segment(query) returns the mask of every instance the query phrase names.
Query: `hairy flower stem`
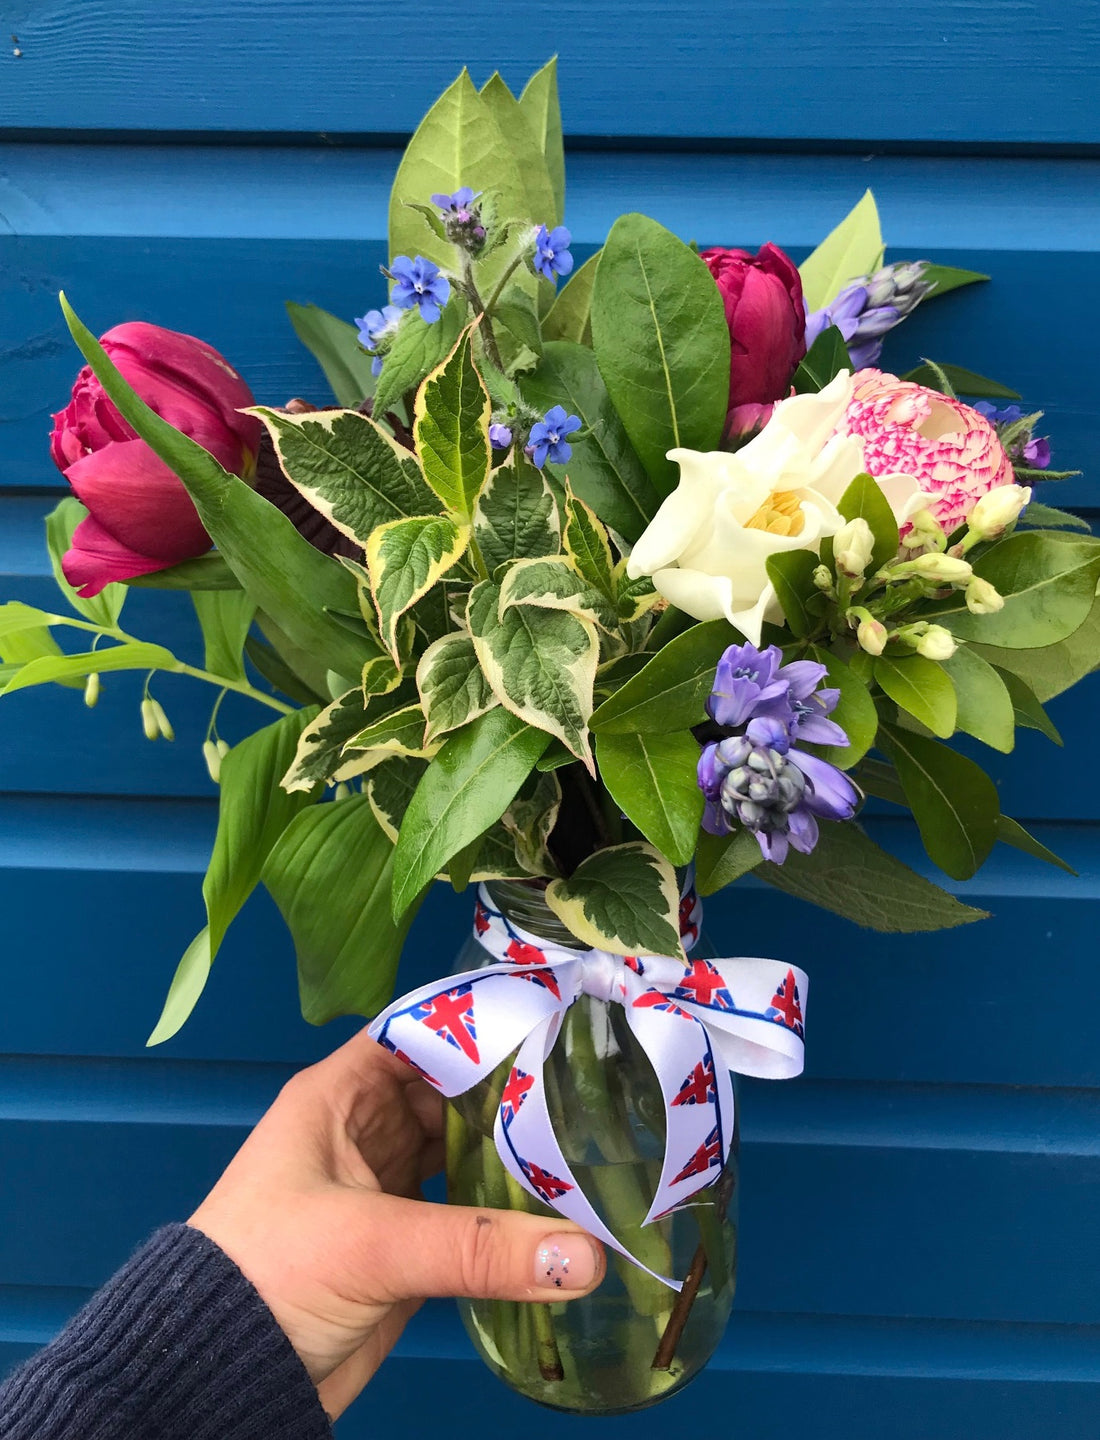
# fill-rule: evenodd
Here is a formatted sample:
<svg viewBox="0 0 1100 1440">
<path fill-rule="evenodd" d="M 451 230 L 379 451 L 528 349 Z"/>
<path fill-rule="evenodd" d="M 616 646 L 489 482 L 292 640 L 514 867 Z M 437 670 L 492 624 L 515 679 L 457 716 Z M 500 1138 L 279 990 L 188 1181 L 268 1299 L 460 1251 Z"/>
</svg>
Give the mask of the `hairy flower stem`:
<svg viewBox="0 0 1100 1440">
<path fill-rule="evenodd" d="M 490 310 L 481 297 L 474 280 L 472 263 L 470 257 L 464 254 L 463 260 L 462 286 L 476 315 L 480 316 L 480 326 L 484 347 L 489 361 L 503 374 L 504 368 L 491 322 Z"/>
</svg>

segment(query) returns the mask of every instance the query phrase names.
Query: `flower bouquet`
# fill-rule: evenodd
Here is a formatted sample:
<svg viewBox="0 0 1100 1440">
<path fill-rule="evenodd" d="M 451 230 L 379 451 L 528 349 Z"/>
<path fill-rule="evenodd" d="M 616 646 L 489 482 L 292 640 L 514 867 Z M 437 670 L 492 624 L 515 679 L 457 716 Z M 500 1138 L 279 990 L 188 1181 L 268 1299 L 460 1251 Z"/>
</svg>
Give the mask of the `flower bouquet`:
<svg viewBox="0 0 1100 1440">
<path fill-rule="evenodd" d="M 870 840 L 856 818 L 866 795 L 911 812 L 932 864 L 955 881 L 972 876 L 999 840 L 1055 866 L 1064 863 L 1000 810 L 995 784 L 954 736 L 1009 753 L 1019 724 L 1057 736 L 1042 703 L 1080 679 L 1098 659 L 1100 546 L 1077 519 L 1033 500 L 1035 482 L 1053 480 L 1048 443 L 1002 385 L 931 361 L 901 379 L 875 368 L 884 336 L 919 304 L 986 277 L 919 261 L 888 264 L 869 193 L 799 268 L 778 248 L 697 250 L 640 213 L 619 218 L 598 253 L 573 268 L 554 65 L 515 97 L 496 75 L 478 92 L 465 72 L 430 110 L 399 163 L 390 209 L 389 299 L 351 325 L 312 306 L 290 306 L 291 321 L 330 379 L 336 405 L 258 405 L 237 373 L 202 341 L 135 323 L 95 339 L 61 300 L 87 366 L 54 426 L 53 455 L 74 490 L 49 517 L 48 544 L 65 604 L 55 615 L 13 602 L 0 608 L 5 691 L 48 682 L 83 685 L 90 706 L 111 671 L 141 671 L 146 735 L 172 737 L 154 686 L 161 671 L 191 674 L 215 697 L 203 755 L 220 793 L 218 830 L 203 890 L 209 922 L 185 950 L 151 1042 L 172 1036 L 196 1004 L 228 925 L 258 882 L 270 890 L 294 938 L 305 1018 L 372 1016 L 372 1033 L 449 1097 L 449 1193 L 464 1203 L 557 1210 L 603 1238 L 614 1262 L 600 1292 L 570 1304 L 465 1303 L 465 1322 L 487 1364 L 523 1393 L 560 1408 L 624 1411 L 668 1395 L 705 1365 L 730 1311 L 736 1270 L 736 1073 L 785 1078 L 801 1070 L 807 976 L 787 959 L 722 958 L 701 936 L 701 899 L 749 875 L 879 931 L 937 930 L 983 917 Z M 392 1001 L 399 953 L 418 905 L 435 882 L 477 889 L 471 937 L 452 975 Z M 201 668 L 120 623 L 129 586 L 190 590 L 206 647 Z M 217 730 L 218 703 L 232 690 L 278 713 L 230 749 Z M 551 1280 L 568 1257 L 546 1255 Z"/>
</svg>

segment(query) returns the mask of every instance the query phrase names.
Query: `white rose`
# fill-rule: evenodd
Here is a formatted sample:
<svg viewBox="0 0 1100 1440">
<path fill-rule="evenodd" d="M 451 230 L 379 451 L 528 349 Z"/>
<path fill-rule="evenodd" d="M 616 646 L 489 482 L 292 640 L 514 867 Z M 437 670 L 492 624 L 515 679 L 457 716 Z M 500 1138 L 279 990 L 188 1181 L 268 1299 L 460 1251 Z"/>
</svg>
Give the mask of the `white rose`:
<svg viewBox="0 0 1100 1440">
<path fill-rule="evenodd" d="M 819 393 L 795 396 L 778 403 L 765 429 L 735 453 L 673 449 L 668 456 L 681 466 L 681 480 L 637 542 L 627 563 L 630 577 L 651 576 L 656 590 L 677 607 L 701 621 L 725 616 L 748 640 L 759 645 L 764 620 L 781 621 L 782 611 L 766 571 L 767 556 L 781 551 L 819 548 L 822 537 L 834 535 L 846 523 L 835 506 L 853 478 L 863 470 L 863 440 L 835 433 L 849 400 L 853 381 L 844 371 Z M 901 522 L 928 503 L 911 476 L 881 476 L 879 484 Z"/>
</svg>

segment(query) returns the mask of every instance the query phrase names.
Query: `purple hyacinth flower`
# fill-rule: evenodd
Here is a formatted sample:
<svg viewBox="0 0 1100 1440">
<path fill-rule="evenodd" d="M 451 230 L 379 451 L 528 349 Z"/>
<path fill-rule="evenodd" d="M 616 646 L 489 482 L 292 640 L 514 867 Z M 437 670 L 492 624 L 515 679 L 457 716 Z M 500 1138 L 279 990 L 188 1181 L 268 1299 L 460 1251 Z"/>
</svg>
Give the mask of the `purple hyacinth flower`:
<svg viewBox="0 0 1100 1440">
<path fill-rule="evenodd" d="M 555 464 L 566 464 L 572 456 L 572 447 L 565 438 L 582 427 L 579 417 L 567 414 L 562 406 L 558 405 L 546 412 L 543 420 L 532 425 L 526 450 L 536 468 L 541 468 L 548 460 Z"/>
<path fill-rule="evenodd" d="M 513 439 L 512 430 L 506 425 L 501 423 L 495 423 L 490 425 L 488 432 L 489 442 L 493 449 L 506 450 L 511 446 Z"/>
<path fill-rule="evenodd" d="M 834 326 L 839 329 L 844 340 L 848 342 L 855 333 L 859 318 L 867 304 L 867 289 L 859 283 L 845 287 L 830 305 L 807 315 L 805 337 L 808 350 L 827 328 Z"/>
<path fill-rule="evenodd" d="M 839 702 L 841 692 L 835 688 L 818 688 L 827 673 L 826 667 L 816 662 L 796 661 L 785 666 L 780 670 L 778 678 L 787 682 L 791 715 L 789 726 L 792 739 L 802 742 L 845 746 L 850 743 L 846 732 L 835 722 L 827 718 Z"/>
<path fill-rule="evenodd" d="M 745 736 L 755 746 L 771 749 L 782 755 L 789 750 L 791 736 L 787 724 L 777 716 L 761 715 L 750 719 L 745 728 Z"/>
<path fill-rule="evenodd" d="M 399 256 L 392 262 L 391 273 L 395 282 L 391 296 L 392 304 L 404 310 L 416 305 L 425 323 L 435 323 L 440 317 L 441 309 L 448 301 L 450 294 L 450 283 L 433 263 L 421 256 L 411 259 L 406 256 Z"/>
<path fill-rule="evenodd" d="M 750 643 L 728 647 L 719 660 L 712 692 L 706 703 L 707 712 L 716 723 L 730 728 L 742 725 L 757 714 L 775 713 L 783 717 L 789 709 L 787 704 L 788 684 L 777 675 L 782 663 L 782 652 L 773 645 L 761 651 Z"/>
<path fill-rule="evenodd" d="M 802 773 L 807 783 L 804 793 L 803 802 L 807 809 L 818 817 L 833 820 L 850 820 L 860 804 L 860 793 L 843 771 L 816 756 L 793 749 L 788 758 Z"/>
<path fill-rule="evenodd" d="M 381 310 L 370 310 L 364 317 L 356 317 L 354 321 L 359 331 L 358 337 L 360 345 L 368 352 L 373 353 L 377 350 L 379 340 L 394 333 L 403 311 L 395 305 L 388 304 Z M 383 361 L 381 355 L 375 354 L 371 367 L 373 375 L 377 376 L 381 372 Z"/>
<path fill-rule="evenodd" d="M 565 226 L 557 226 L 551 232 L 544 225 L 540 226 L 535 239 L 534 269 L 548 281 L 554 281 L 556 276 L 564 276 L 570 273 L 573 267 L 574 261 L 569 249 L 571 242 L 571 233 Z"/>
</svg>

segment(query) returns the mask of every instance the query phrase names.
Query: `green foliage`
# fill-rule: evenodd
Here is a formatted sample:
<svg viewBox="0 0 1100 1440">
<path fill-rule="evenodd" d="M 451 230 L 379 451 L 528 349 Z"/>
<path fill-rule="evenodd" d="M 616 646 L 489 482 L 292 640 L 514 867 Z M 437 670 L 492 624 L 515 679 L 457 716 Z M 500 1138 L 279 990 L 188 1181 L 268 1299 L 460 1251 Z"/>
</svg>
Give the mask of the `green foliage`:
<svg viewBox="0 0 1100 1440">
<path fill-rule="evenodd" d="M 472 639 L 468 633 L 455 631 L 442 636 L 426 648 L 417 667 L 416 680 L 427 725 L 425 739 L 431 741 L 470 722 L 498 703 L 488 682 L 478 663 Z"/>
<path fill-rule="evenodd" d="M 229 566 L 260 609 L 271 615 L 289 637 L 335 670 L 357 672 L 369 648 L 326 615 L 325 608 L 355 609 L 354 583 L 340 565 L 311 546 L 284 515 L 237 477 L 227 473 L 205 449 L 173 428 L 141 401 L 115 368 L 97 340 L 76 317 L 62 295 L 61 302 L 71 332 L 89 365 L 124 418 L 186 485 L 205 527 Z"/>
<path fill-rule="evenodd" d="M 961 592 L 937 607 L 933 617 L 960 638 L 1012 649 L 1045 648 L 1067 638 L 1085 622 L 1093 608 L 1100 571 L 1100 541 L 1033 531 L 1016 532 L 993 546 L 974 563 L 974 572 L 991 583 L 1005 599 L 1004 608 L 994 614 L 974 615 L 967 610 Z"/>
<path fill-rule="evenodd" d="M 175 656 L 162 646 L 143 642 L 128 642 L 77 654 L 47 653 L 29 659 L 7 679 L 0 693 L 7 694 L 39 684 L 79 681 L 90 674 L 127 670 L 176 669 L 178 664 Z M 0 652 L 6 660 L 10 652 L 10 645 L 0 642 Z M 6 639 L 20 638 L 14 635 Z"/>
<path fill-rule="evenodd" d="M 372 373 L 372 357 L 360 346 L 356 327 L 313 304 L 302 305 L 287 301 L 286 309 L 297 337 L 320 365 L 331 388 L 337 405 L 354 409 L 375 391 L 375 378 Z"/>
<path fill-rule="evenodd" d="M 412 905 L 396 923 L 389 911 L 395 849 L 375 817 L 367 796 L 357 795 L 336 803 L 313 806 L 299 814 L 288 826 L 267 858 L 262 877 L 289 928 L 296 949 L 302 1014 L 307 1021 L 318 1026 L 341 1014 L 375 1015 L 391 997 L 402 945 L 416 911 Z"/>
<path fill-rule="evenodd" d="M 374 529 L 367 544 L 367 564 L 383 642 L 394 657 L 398 658 L 397 628 L 400 618 L 418 601 L 424 597 L 440 577 L 446 574 L 465 553 L 471 534 L 470 527 L 445 516 L 420 516 L 389 522 Z"/>
<path fill-rule="evenodd" d="M 957 701 L 956 729 L 973 736 L 1002 753 L 1008 753 L 1014 748 L 1016 723 L 1012 698 L 1004 679 L 995 668 L 969 647 L 963 645 L 942 666 L 954 687 Z"/>
<path fill-rule="evenodd" d="M 699 837 L 696 855 L 696 885 L 701 896 L 709 896 L 754 870 L 763 863 L 763 856 L 754 833 L 744 829 L 737 829 L 730 835 L 721 837 L 702 832 Z"/>
<path fill-rule="evenodd" d="M 1000 813 L 997 818 L 996 835 L 997 840 L 1007 844 L 1029 855 L 1075 876 L 1079 873 L 1071 866 L 1033 836 L 1018 822 Z"/>
<path fill-rule="evenodd" d="M 851 370 L 852 366 L 850 355 L 841 333 L 836 326 L 828 326 L 817 338 L 799 364 L 792 379 L 793 386 L 798 394 L 817 393 L 823 389 L 843 370 Z"/>
<path fill-rule="evenodd" d="M 200 591 L 198 590 L 233 590 L 241 588 L 241 583 L 222 555 L 214 549 L 204 554 L 163 569 L 132 577 L 121 583 L 127 588 Z"/>
<path fill-rule="evenodd" d="M 593 713 L 591 723 L 593 731 L 614 733 L 678 731 L 702 723 L 706 718 L 705 702 L 711 692 L 718 662 L 727 646 L 744 640 L 725 620 L 715 620 L 693 626 L 660 649 L 643 669 L 626 683 Z"/>
<path fill-rule="evenodd" d="M 889 934 L 908 933 L 946 929 L 988 918 L 988 913 L 966 905 L 907 866 L 873 842 L 855 822 L 822 824 L 817 846 L 809 856 L 792 849 L 782 867 L 767 861 L 756 873 L 774 887 L 871 930 Z"/>
<path fill-rule="evenodd" d="M 463 310 L 457 299 L 453 297 L 444 308 L 438 321 L 431 324 L 426 323 L 415 308 L 407 312 L 400 323 L 390 349 L 384 357 L 382 370 L 377 379 L 371 413 L 382 419 L 417 388 L 424 378 L 441 364 L 453 348 L 463 327 Z"/>
<path fill-rule="evenodd" d="M 850 743 L 846 746 L 823 745 L 810 747 L 824 759 L 844 770 L 848 770 L 862 759 L 874 742 L 878 726 L 878 713 L 867 687 L 838 656 L 817 646 L 810 646 L 804 658 L 826 665 L 827 673 L 823 687 L 840 689 L 838 704 L 829 716 L 847 733 Z"/>
<path fill-rule="evenodd" d="M 997 837 L 998 798 L 995 784 L 977 764 L 948 747 L 893 726 L 882 725 L 878 744 L 893 762 L 928 855 L 948 876 L 959 881 L 971 878 L 986 859 Z"/>
<path fill-rule="evenodd" d="M 932 285 L 925 298 L 935 298 L 956 289 L 976 283 L 990 280 L 990 275 L 961 268 L 929 263 L 922 274 L 922 281 Z"/>
<path fill-rule="evenodd" d="M 1015 725 L 1038 730 L 1055 744 L 1061 746 L 1063 742 L 1059 732 L 1030 686 L 1017 675 L 1006 669 L 997 669 L 996 672 L 1004 685 L 1009 697 Z"/>
<path fill-rule="evenodd" d="M 565 166 L 561 115 L 557 79 L 557 62 L 556 56 L 531 77 L 519 98 L 519 106 L 541 150 L 552 192 L 554 205 L 544 222 L 549 226 L 562 222 L 565 210 Z"/>
<path fill-rule="evenodd" d="M 881 265 L 884 247 L 877 208 L 871 191 L 867 190 L 858 203 L 799 267 L 807 311 L 817 311 L 833 301 L 849 282 L 870 274 Z"/>
<path fill-rule="evenodd" d="M 690 731 L 669 733 L 604 733 L 597 738 L 596 755 L 600 777 L 616 804 L 647 840 L 676 865 L 688 865 L 694 852 L 705 801 L 696 779 L 700 745 Z"/>
<path fill-rule="evenodd" d="M 971 641 L 971 647 L 1000 669 L 1011 672 L 1025 681 L 1040 701 L 1047 702 L 1071 687 L 1096 668 L 1100 654 L 1100 599 L 1096 599 L 1082 625 L 1061 641 L 1041 648 L 1019 649 Z"/>
<path fill-rule="evenodd" d="M 192 591 L 192 599 L 203 635 L 205 651 L 204 668 L 213 674 L 237 681 L 245 680 L 243 649 L 255 612 L 255 604 L 245 591 L 238 590 Z"/>
<path fill-rule="evenodd" d="M 582 861 L 569 878 L 552 881 L 546 892 L 547 904 L 575 936 L 587 945 L 618 954 L 683 956 L 678 920 L 679 894 L 674 870 L 667 860 L 648 844 L 632 842 L 597 851 Z"/>
<path fill-rule="evenodd" d="M 570 439 L 574 452 L 569 464 L 569 479 L 575 493 L 596 512 L 602 522 L 633 543 L 658 510 L 661 496 L 634 449 L 610 397 L 593 350 L 574 342 L 563 340 L 545 343 L 539 366 L 521 381 L 526 401 L 544 412 L 559 403 L 582 420 L 583 429 Z"/>
<path fill-rule="evenodd" d="M 606 531 L 590 508 L 575 495 L 567 481 L 566 492 L 566 519 L 562 538 L 565 552 L 582 578 L 610 601 L 615 599 L 617 589 L 613 559 Z"/>
<path fill-rule="evenodd" d="M 810 634 L 820 623 L 821 593 L 814 584 L 813 575 L 819 563 L 818 556 L 808 550 L 774 551 L 765 561 L 768 577 L 774 588 L 788 626 L 794 636 L 800 638 Z"/>
<path fill-rule="evenodd" d="M 855 477 L 839 500 L 837 508 L 847 522 L 862 517 L 867 523 L 875 539 L 869 568 L 872 572 L 896 559 L 899 548 L 899 531 L 893 512 L 881 488 L 871 475 L 864 473 Z"/>
<path fill-rule="evenodd" d="M 62 594 L 75 612 L 105 629 L 110 629 L 117 624 L 127 593 L 126 585 L 118 583 L 107 584 L 96 596 L 83 598 L 68 584 L 61 566 L 62 558 L 71 546 L 74 530 L 88 515 L 87 509 L 72 495 L 61 500 L 46 518 L 46 532 L 47 546 L 54 578 Z"/>
<path fill-rule="evenodd" d="M 1019 400 L 1020 394 L 998 382 L 958 366 L 925 361 L 901 377 L 932 389 L 956 395 L 994 399 Z M 944 381 L 950 387 L 944 391 Z"/>
<path fill-rule="evenodd" d="M 884 654 L 874 659 L 873 677 L 883 691 L 904 711 L 913 716 L 936 735 L 946 738 L 953 734 L 956 727 L 957 705 L 955 688 L 940 663 L 915 654 L 900 656 Z"/>
<path fill-rule="evenodd" d="M 566 285 L 560 292 L 542 322 L 543 341 L 568 341 L 587 347 L 591 346 L 591 301 L 597 266 L 602 252 L 598 252 L 571 274 Z"/>
<path fill-rule="evenodd" d="M 490 576 L 515 557 L 559 553 L 560 521 L 553 494 L 542 472 L 529 463 L 521 452 L 514 451 L 506 464 L 491 472 L 477 499 L 473 520 L 475 542 Z"/>
<path fill-rule="evenodd" d="M 1052 507 L 1041 504 L 1033 500 L 1027 506 L 1020 518 L 1020 523 L 1030 528 L 1072 529 L 1089 533 L 1091 529 L 1089 522 L 1077 515 Z"/>
<path fill-rule="evenodd" d="M 425 479 L 450 514 L 461 522 L 471 521 L 475 500 L 488 475 L 490 460 L 488 431 L 491 408 L 489 397 L 474 365 L 469 331 L 465 332 L 448 359 L 425 380 L 416 397 L 414 430 L 417 450 Z"/>
<path fill-rule="evenodd" d="M 404 816 L 395 851 L 392 905 L 394 916 L 400 918 L 435 875 L 456 854 L 501 817 L 549 742 L 549 736 L 500 707 L 493 708 L 447 739 L 421 780 Z"/>
<path fill-rule="evenodd" d="M 724 429 L 729 391 L 729 338 L 721 296 L 707 268 L 690 248 L 652 219 L 630 213 L 616 220 L 602 252 L 592 296 L 592 335 L 597 362 L 611 400 L 658 495 L 664 497 L 677 486 L 677 465 L 666 458 L 666 451 L 680 446 L 703 451 L 716 450 Z"/>
</svg>

